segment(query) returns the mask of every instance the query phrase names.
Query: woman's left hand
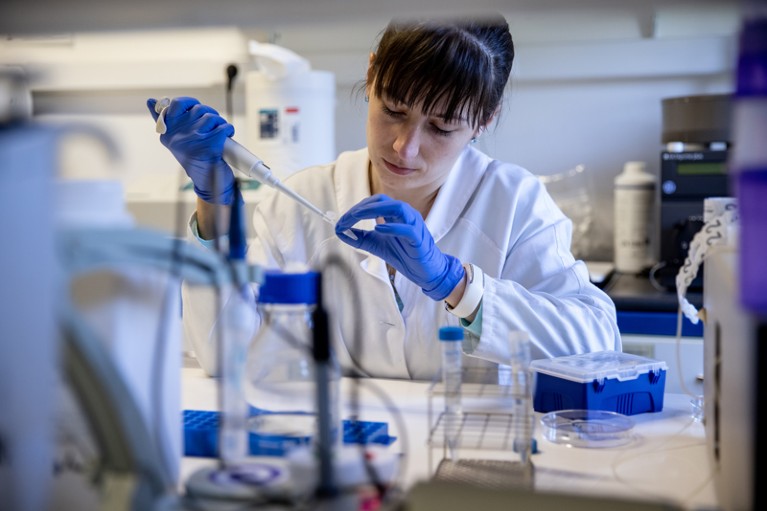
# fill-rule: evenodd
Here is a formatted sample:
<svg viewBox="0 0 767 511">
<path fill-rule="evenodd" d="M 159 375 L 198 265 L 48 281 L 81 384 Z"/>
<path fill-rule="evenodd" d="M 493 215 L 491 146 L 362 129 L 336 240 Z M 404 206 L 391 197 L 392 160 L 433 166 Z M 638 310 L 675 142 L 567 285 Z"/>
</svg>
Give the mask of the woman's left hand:
<svg viewBox="0 0 767 511">
<path fill-rule="evenodd" d="M 435 300 L 444 300 L 464 277 L 465 272 L 461 263 L 457 258 L 441 252 L 437 247 L 420 213 L 406 203 L 395 200 L 385 195 L 379 194 L 366 198 L 353 207 L 339 219 L 334 230 L 342 241 L 352 246 L 369 252 L 381 258 L 421 288 L 425 294 Z M 386 223 L 378 223 L 373 231 L 367 231 L 351 228 L 359 221 L 365 219 L 373 219 L 382 217 Z M 356 241 L 342 233 L 350 228 L 357 237 Z"/>
</svg>

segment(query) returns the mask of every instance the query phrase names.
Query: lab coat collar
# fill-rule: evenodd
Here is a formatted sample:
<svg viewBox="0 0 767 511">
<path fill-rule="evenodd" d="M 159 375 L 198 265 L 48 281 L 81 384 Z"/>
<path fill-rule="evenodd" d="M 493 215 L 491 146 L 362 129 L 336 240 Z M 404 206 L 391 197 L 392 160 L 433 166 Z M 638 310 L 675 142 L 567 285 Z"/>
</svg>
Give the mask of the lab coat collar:
<svg viewBox="0 0 767 511">
<path fill-rule="evenodd" d="M 371 195 L 368 176 L 369 156 L 367 148 L 355 151 L 340 153 L 335 167 L 334 182 L 335 190 L 339 209 L 338 213 L 342 215 L 361 200 Z M 374 221 L 369 219 L 370 226 L 374 226 Z M 360 174 L 365 177 L 360 179 Z"/>
<path fill-rule="evenodd" d="M 486 168 L 491 160 L 488 156 L 471 146 L 467 147 L 457 159 L 446 181 L 441 188 L 426 219 L 427 227 L 437 243 L 454 225 L 465 208 L 480 182 Z"/>
</svg>

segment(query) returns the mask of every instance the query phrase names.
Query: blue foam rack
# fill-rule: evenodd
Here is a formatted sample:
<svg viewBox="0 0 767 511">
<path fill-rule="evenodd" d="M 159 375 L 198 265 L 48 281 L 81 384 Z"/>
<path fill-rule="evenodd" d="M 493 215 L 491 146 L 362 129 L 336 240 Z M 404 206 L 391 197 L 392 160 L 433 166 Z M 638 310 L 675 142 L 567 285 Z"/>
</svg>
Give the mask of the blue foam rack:
<svg viewBox="0 0 767 511">
<path fill-rule="evenodd" d="M 213 457 L 218 456 L 218 451 L 220 412 L 215 411 L 183 410 L 184 438 L 184 456 Z M 362 444 L 391 445 L 397 438 L 388 434 L 388 424 L 384 422 L 378 422 L 347 420 L 342 420 L 343 442 L 347 444 Z M 249 438 L 250 455 L 283 456 L 290 448 L 309 443 L 311 437 L 290 437 L 278 435 L 269 435 L 250 433 Z"/>
</svg>

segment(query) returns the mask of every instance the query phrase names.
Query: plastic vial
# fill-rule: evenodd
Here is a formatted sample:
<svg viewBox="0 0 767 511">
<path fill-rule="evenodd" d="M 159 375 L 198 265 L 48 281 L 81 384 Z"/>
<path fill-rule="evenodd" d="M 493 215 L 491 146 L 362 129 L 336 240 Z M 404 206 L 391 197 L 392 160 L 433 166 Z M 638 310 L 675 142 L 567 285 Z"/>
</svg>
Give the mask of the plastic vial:
<svg viewBox="0 0 767 511">
<path fill-rule="evenodd" d="M 510 362 L 512 382 L 511 389 L 513 399 L 512 412 L 512 422 L 514 433 L 514 450 L 519 453 L 521 462 L 525 464 L 529 463 L 532 452 L 533 433 L 535 420 L 532 399 L 532 388 L 530 366 L 530 343 L 528 333 L 521 331 L 515 331 L 510 334 Z"/>
<path fill-rule="evenodd" d="M 733 149 L 730 162 L 731 172 L 735 174 L 740 222 L 740 301 L 746 310 L 759 314 L 767 313 L 767 274 L 764 263 L 767 250 L 767 183 L 767 145 L 763 142 L 767 128 L 767 30 L 767 15 L 763 12 L 756 16 L 747 16 L 741 29 L 735 94 L 733 106 Z"/>
<path fill-rule="evenodd" d="M 311 316 L 316 304 L 316 296 L 319 274 L 314 272 L 296 273 L 266 272 L 264 281 L 259 290 L 258 302 L 262 323 L 249 348 L 246 365 L 245 384 L 245 398 L 253 408 L 270 412 L 253 415 L 250 420 L 250 429 L 255 433 L 274 436 L 285 443 L 286 448 L 308 443 L 316 431 L 316 417 L 317 411 L 315 369 L 312 351 L 312 321 Z M 332 360 L 328 373 L 330 392 L 331 423 L 336 424 L 334 434 L 338 435 L 338 390 L 340 375 L 336 361 Z"/>
<path fill-rule="evenodd" d="M 439 338 L 442 349 L 442 377 L 445 395 L 445 407 L 443 416 L 445 436 L 445 442 L 448 448 L 449 459 L 456 460 L 459 440 L 459 432 L 463 416 L 461 401 L 462 369 L 462 343 L 464 336 L 462 327 L 442 327 L 439 331 Z"/>
<path fill-rule="evenodd" d="M 652 240 L 655 214 L 654 210 L 656 178 L 645 170 L 646 162 L 630 161 L 625 163 L 623 172 L 615 178 L 614 203 L 614 263 L 618 273 L 637 274 L 653 263 L 653 247 Z"/>
</svg>

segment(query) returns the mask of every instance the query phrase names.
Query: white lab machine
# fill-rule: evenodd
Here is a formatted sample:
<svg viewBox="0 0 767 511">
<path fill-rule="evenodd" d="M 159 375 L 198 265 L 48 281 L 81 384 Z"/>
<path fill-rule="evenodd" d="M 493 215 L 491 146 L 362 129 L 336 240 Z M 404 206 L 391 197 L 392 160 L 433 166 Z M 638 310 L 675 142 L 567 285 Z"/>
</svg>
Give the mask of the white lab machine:
<svg viewBox="0 0 767 511">
<path fill-rule="evenodd" d="M 280 178 L 284 178 L 306 167 L 332 162 L 335 158 L 335 75 L 329 71 L 311 70 L 308 61 L 283 47 L 250 41 L 249 47 L 257 68 L 245 74 L 246 136 L 245 145 L 270 165 Z"/>
<path fill-rule="evenodd" d="M 767 356 L 767 327 L 742 309 L 739 303 L 738 286 L 738 253 L 733 245 L 713 246 L 704 266 L 704 300 L 705 316 L 704 341 L 705 364 L 704 368 L 705 426 L 709 458 L 714 469 L 714 484 L 720 506 L 724 510 L 759 509 L 758 501 L 764 502 L 765 443 L 758 430 L 765 417 L 765 379 L 763 371 Z"/>
<path fill-rule="evenodd" d="M 38 510 L 47 505 L 48 491 L 52 483 L 50 461 L 53 450 L 53 429 L 52 418 L 55 395 L 52 387 L 58 352 L 54 339 L 55 325 L 55 283 L 59 276 L 53 256 L 53 215 L 49 205 L 52 199 L 52 189 L 48 185 L 50 176 L 55 172 L 56 133 L 41 126 L 20 124 L 12 127 L 5 122 L 18 122 L 19 113 L 5 107 L 21 104 L 25 97 L 31 99 L 22 82 L 23 77 L 17 73 L 0 67 L 0 214 L 6 219 L 3 237 L 6 242 L 0 254 L 0 391 L 2 402 L 0 426 L 0 507 L 22 511 Z"/>
</svg>

